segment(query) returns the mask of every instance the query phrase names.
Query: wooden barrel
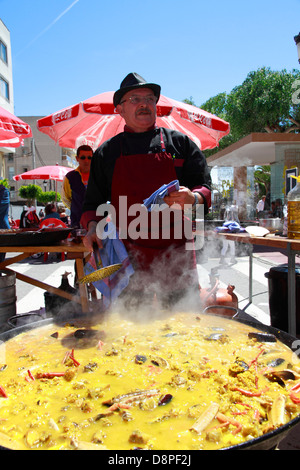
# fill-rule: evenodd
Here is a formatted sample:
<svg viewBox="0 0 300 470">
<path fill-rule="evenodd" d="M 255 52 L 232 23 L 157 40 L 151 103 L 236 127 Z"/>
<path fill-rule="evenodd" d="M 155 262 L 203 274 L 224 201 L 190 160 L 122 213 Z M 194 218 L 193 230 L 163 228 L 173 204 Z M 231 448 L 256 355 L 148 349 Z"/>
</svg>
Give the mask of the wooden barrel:
<svg viewBox="0 0 300 470">
<path fill-rule="evenodd" d="M 4 269 L 0 271 L 0 326 L 7 322 L 10 317 L 16 314 L 16 277 L 15 273 L 13 273 Z"/>
</svg>

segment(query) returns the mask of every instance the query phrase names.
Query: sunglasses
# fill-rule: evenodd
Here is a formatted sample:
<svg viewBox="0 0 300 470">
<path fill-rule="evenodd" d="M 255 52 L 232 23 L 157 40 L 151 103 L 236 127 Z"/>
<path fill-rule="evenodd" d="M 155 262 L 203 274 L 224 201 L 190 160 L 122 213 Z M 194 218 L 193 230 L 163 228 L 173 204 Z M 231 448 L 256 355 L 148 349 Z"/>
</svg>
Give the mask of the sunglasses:
<svg viewBox="0 0 300 470">
<path fill-rule="evenodd" d="M 81 160 L 85 160 L 86 159 L 90 160 L 93 158 L 91 156 L 85 157 L 87 156 L 82 156 L 78 158 Z"/>
</svg>

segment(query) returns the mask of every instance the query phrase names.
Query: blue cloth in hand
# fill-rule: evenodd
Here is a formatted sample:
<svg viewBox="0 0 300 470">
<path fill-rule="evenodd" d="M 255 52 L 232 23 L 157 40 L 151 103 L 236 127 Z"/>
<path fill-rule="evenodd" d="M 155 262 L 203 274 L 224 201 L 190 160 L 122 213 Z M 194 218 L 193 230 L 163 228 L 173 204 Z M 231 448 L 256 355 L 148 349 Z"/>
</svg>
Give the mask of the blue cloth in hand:
<svg viewBox="0 0 300 470">
<path fill-rule="evenodd" d="M 103 248 L 99 249 L 99 252 L 103 267 L 104 267 L 114 264 L 122 264 L 122 267 L 117 271 L 107 278 L 92 283 L 97 290 L 102 293 L 104 306 L 107 309 L 111 304 L 121 293 L 128 285 L 130 277 L 134 272 L 134 270 L 129 259 L 127 251 L 123 243 L 119 238 L 118 232 L 115 226 L 112 222 L 108 222 L 101 237 Z M 96 261 L 93 254 L 88 263 L 87 262 L 84 269 L 86 275 L 91 273 L 100 268 L 96 265 Z"/>
<path fill-rule="evenodd" d="M 152 211 L 153 210 L 160 210 L 159 206 L 165 204 L 164 200 L 163 199 L 166 195 L 170 194 L 175 191 L 179 190 L 179 180 L 175 180 L 171 182 L 163 185 L 153 193 L 148 198 L 143 201 L 144 206 L 147 208 L 148 212 Z"/>
</svg>

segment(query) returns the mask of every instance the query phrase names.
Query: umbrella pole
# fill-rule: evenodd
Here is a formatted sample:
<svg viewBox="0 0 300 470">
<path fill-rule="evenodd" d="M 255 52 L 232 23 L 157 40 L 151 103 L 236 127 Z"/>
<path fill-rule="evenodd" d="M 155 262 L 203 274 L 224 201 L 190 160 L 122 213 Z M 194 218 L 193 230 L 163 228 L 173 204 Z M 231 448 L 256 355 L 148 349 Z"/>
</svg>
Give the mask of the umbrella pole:
<svg viewBox="0 0 300 470">
<path fill-rule="evenodd" d="M 36 160 L 35 149 L 35 145 L 34 138 L 31 139 L 31 143 L 32 161 L 32 168 L 35 169 L 36 167 Z M 37 206 L 37 202 L 36 197 L 33 201 L 33 204 L 36 208 Z M 36 184 L 36 180 L 33 180 L 33 184 L 35 185 Z"/>
</svg>

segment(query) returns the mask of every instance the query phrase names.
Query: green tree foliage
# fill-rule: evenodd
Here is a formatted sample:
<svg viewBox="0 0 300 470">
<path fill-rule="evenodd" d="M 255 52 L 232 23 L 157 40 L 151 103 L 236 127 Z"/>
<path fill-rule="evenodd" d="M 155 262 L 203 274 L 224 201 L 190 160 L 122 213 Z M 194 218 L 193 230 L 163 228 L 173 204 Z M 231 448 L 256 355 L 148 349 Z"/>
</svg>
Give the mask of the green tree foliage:
<svg viewBox="0 0 300 470">
<path fill-rule="evenodd" d="M 262 68 L 254 72 L 250 72 L 242 85 L 235 87 L 227 97 L 225 108 L 227 118 L 235 132 L 240 138 L 247 135 L 252 132 L 283 132 L 300 131 L 300 105 L 293 102 L 293 83 L 300 78 L 300 73 L 295 70 L 289 74 L 286 70 L 278 71 L 272 71 L 268 68 Z"/>
<path fill-rule="evenodd" d="M 250 72 L 242 84 L 237 86 L 228 94 L 222 92 L 203 103 L 200 107 L 214 114 L 230 123 L 231 130 L 230 134 L 221 140 L 218 148 L 211 150 L 205 152 L 206 156 L 213 154 L 253 132 L 300 132 L 300 70 L 294 70 L 288 73 L 286 70 L 278 71 L 273 71 L 269 68 L 264 67 L 254 71 Z"/>
<path fill-rule="evenodd" d="M 270 165 L 266 165 L 264 166 L 260 166 L 255 170 L 254 175 L 255 181 L 258 183 L 259 187 L 259 192 L 260 196 L 268 194 L 270 190 L 270 185 L 271 169 Z"/>
<path fill-rule="evenodd" d="M 8 189 L 10 189 L 10 185 L 8 180 L 4 178 L 2 179 L 0 179 L 0 185 L 2 185 Z"/>
<path fill-rule="evenodd" d="M 32 203 L 35 199 L 38 200 L 39 198 L 39 196 L 42 192 L 42 188 L 41 190 L 40 186 L 32 184 L 28 184 L 28 185 L 21 186 L 19 189 L 19 196 L 24 199 L 31 202 Z"/>
<path fill-rule="evenodd" d="M 38 201 L 41 203 L 45 204 L 57 201 L 58 202 L 62 201 L 61 200 L 61 196 L 60 194 L 55 192 L 56 191 L 50 191 L 46 192 L 42 192 L 39 196 Z"/>
<path fill-rule="evenodd" d="M 40 186 L 32 184 L 28 184 L 30 185 L 25 185 L 20 187 L 19 192 L 20 197 L 27 200 L 28 201 L 32 204 L 34 200 L 36 200 L 42 204 L 46 204 L 50 202 L 54 202 L 56 199 L 58 202 L 62 199 L 61 198 L 60 194 L 53 191 L 43 192 Z"/>
</svg>

